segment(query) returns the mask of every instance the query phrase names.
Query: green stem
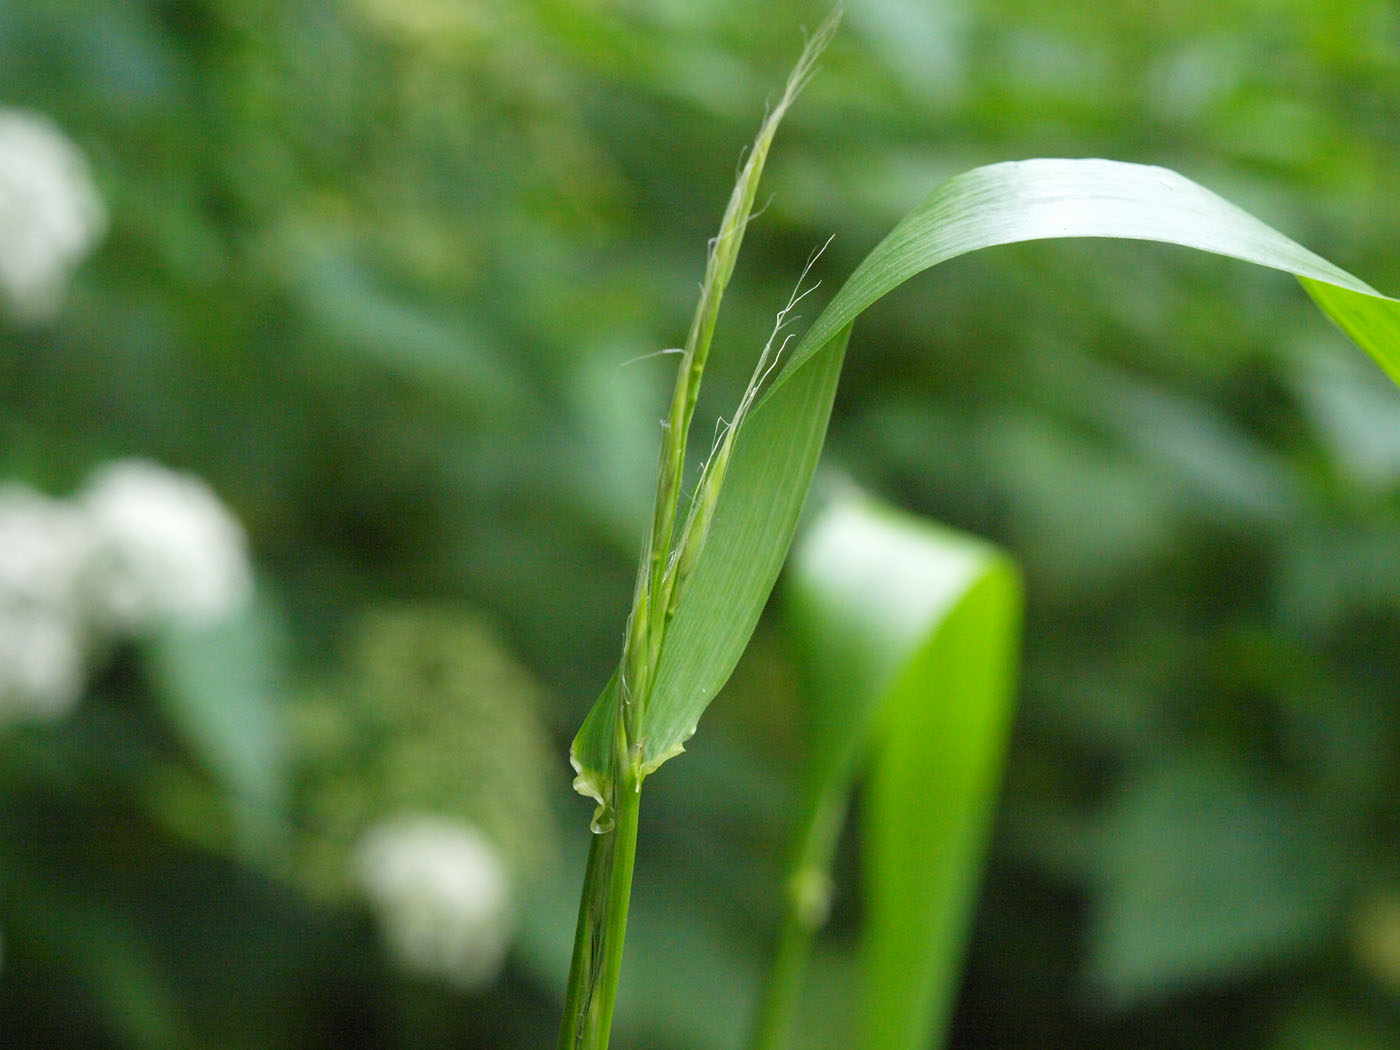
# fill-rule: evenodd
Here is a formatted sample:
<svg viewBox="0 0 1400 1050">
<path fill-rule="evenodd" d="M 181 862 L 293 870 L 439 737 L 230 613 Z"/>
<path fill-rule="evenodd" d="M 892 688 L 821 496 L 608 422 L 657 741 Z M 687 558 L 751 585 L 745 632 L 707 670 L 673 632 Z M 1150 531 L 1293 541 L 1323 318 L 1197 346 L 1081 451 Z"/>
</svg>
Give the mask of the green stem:
<svg viewBox="0 0 1400 1050">
<path fill-rule="evenodd" d="M 827 920 L 831 890 L 830 875 L 832 860 L 846 811 L 846 800 L 840 791 L 829 789 L 820 793 L 807 809 L 793 846 L 785 888 L 787 907 L 767 983 L 748 1045 L 749 1050 L 779 1050 L 784 1044 L 799 998 L 804 970 L 815 934 Z"/>
<path fill-rule="evenodd" d="M 618 986 L 635 857 L 640 798 L 638 781 L 629 776 L 619 778 L 613 810 L 615 816 L 613 829 L 593 836 L 585 876 L 563 1020 L 557 1050 L 607 1050 Z"/>
<path fill-rule="evenodd" d="M 800 919 L 791 909 L 785 919 L 769 974 L 764 996 L 749 1043 L 750 1050 L 777 1050 L 784 1044 L 798 998 L 803 972 L 816 927 Z"/>
<path fill-rule="evenodd" d="M 615 737 L 605 776 L 595 767 L 586 771 L 578 748 L 594 721 L 591 713 L 575 742 L 573 757 L 581 785 L 600 802 L 583 888 L 559 1050 L 606 1050 L 615 1003 L 634 863 L 648 702 L 668 623 L 688 573 L 701 552 L 731 444 L 727 438 L 704 491 L 697 494 L 697 510 L 688 517 L 680 547 L 673 543 L 686 457 L 686 442 L 723 295 L 730 279 L 753 208 L 759 180 L 779 122 L 812 75 L 816 61 L 836 30 L 840 10 L 833 12 L 808 41 L 776 107 L 767 115 L 731 194 L 719 232 L 709 251 L 700 299 L 686 341 L 663 434 L 652 520 L 639 568 L 615 689 L 609 686 L 615 708 L 608 713 Z M 732 421 L 736 428 L 753 394 L 750 389 Z M 766 361 L 761 361 L 756 374 L 761 381 Z"/>
</svg>

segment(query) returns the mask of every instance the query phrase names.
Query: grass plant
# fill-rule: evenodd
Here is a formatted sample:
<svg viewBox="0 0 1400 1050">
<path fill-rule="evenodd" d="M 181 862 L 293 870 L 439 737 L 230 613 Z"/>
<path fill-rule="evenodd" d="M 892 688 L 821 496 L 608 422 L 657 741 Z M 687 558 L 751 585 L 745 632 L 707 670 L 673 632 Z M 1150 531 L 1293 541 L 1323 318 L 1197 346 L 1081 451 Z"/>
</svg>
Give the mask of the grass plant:
<svg viewBox="0 0 1400 1050">
<path fill-rule="evenodd" d="M 1400 304 L 1188 179 L 1167 169 L 1104 160 L 1042 159 L 978 167 L 937 187 L 865 258 L 800 340 L 783 337 L 788 312 L 808 291 L 803 278 L 758 359 L 751 382 L 703 463 L 688 497 L 684 485 L 687 441 L 719 311 L 753 210 L 758 184 L 779 123 L 810 78 L 839 21 L 834 14 L 811 37 L 745 160 L 714 240 L 663 428 L 656 494 L 617 667 L 571 747 L 577 789 L 596 801 L 559 1050 L 606 1050 L 614 1011 L 634 865 L 641 790 L 646 777 L 680 752 L 744 650 L 785 562 L 819 458 L 851 330 L 861 313 L 904 282 L 937 264 L 985 247 L 1061 237 L 1153 240 L 1226 256 L 1293 274 L 1328 317 L 1400 384 Z M 985 545 L 917 523 L 861 497 L 848 497 L 819 514 L 797 557 L 790 594 L 802 648 L 812 656 L 809 755 L 786 889 L 786 915 L 771 979 L 753 1030 L 752 1050 L 781 1047 L 798 998 L 804 957 L 825 913 L 831 858 L 855 776 L 870 769 L 860 1045 L 868 1050 L 912 1050 L 929 1045 L 948 1017 L 1009 721 L 1021 607 L 1019 581 L 1008 558 Z"/>
</svg>

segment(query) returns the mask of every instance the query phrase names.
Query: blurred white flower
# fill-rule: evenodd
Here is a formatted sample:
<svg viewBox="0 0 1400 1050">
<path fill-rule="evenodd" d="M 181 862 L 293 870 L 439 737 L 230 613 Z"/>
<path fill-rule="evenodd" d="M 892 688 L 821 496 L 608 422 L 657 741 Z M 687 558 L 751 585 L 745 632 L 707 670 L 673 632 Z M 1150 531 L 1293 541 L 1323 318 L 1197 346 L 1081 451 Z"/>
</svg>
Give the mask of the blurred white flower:
<svg viewBox="0 0 1400 1050">
<path fill-rule="evenodd" d="M 407 968 L 467 988 L 480 987 L 500 970 L 510 935 L 510 894 L 508 873 L 497 851 L 471 827 L 446 819 L 424 815 L 395 818 L 378 823 L 361 839 L 356 858 L 356 873 L 379 917 L 381 928 L 389 947 Z"/>
<path fill-rule="evenodd" d="M 22 484 L 0 484 L 0 604 L 42 606 L 73 614 L 92 547 L 92 533 L 84 516 L 69 504 L 48 497 Z"/>
<path fill-rule="evenodd" d="M 0 484 L 0 723 L 26 718 L 51 720 L 69 713 L 83 691 L 88 660 L 95 645 L 179 619 L 203 623 L 231 614 L 251 597 L 252 579 L 243 530 L 203 482 L 144 461 L 118 461 L 99 470 L 76 500 L 55 500 L 20 484 Z"/>
<path fill-rule="evenodd" d="M 0 109 L 0 296 L 22 320 L 37 321 L 52 317 L 61 303 L 71 271 L 102 237 L 106 227 L 105 211 L 84 157 L 52 122 L 36 114 L 14 109 Z"/>
<path fill-rule="evenodd" d="M 94 474 L 79 498 L 93 532 L 94 547 L 89 584 L 90 611 L 101 628 L 108 631 L 140 632 L 163 623 L 178 621 L 210 623 L 232 613 L 249 600 L 252 590 L 252 576 L 243 529 L 203 481 L 142 460 L 124 460 L 107 465 Z"/>
<path fill-rule="evenodd" d="M 19 484 L 0 485 L 0 722 L 26 717 L 52 720 L 68 712 L 82 693 L 85 640 L 80 627 L 79 595 L 91 550 L 91 535 L 82 516 L 68 505 Z"/>
<path fill-rule="evenodd" d="M 22 719 L 52 720 L 67 715 L 81 695 L 84 683 L 84 653 L 81 636 L 73 622 L 54 610 L 41 608 L 16 608 L 0 604 L 0 722 Z"/>
</svg>

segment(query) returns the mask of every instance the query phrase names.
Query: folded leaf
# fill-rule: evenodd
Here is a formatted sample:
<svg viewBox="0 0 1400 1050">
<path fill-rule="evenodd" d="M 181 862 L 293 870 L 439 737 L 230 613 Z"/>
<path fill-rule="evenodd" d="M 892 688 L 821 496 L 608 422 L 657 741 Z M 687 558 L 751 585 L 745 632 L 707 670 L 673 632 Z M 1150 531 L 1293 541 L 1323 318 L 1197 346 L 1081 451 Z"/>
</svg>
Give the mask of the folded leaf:
<svg viewBox="0 0 1400 1050">
<path fill-rule="evenodd" d="M 924 1050 L 945 1024 L 954 996 L 1010 725 L 1022 605 L 1019 576 L 1009 559 L 992 546 L 861 498 L 847 496 L 821 512 L 796 551 L 787 590 L 788 615 L 803 675 L 804 706 L 808 713 L 807 769 L 788 879 L 788 914 L 755 1047 L 780 1047 L 788 1009 L 795 1003 L 805 949 L 824 916 L 833 853 L 856 776 L 868 760 L 871 779 L 861 812 L 864 868 L 861 1036 L 854 1044 L 874 1050 Z"/>
</svg>

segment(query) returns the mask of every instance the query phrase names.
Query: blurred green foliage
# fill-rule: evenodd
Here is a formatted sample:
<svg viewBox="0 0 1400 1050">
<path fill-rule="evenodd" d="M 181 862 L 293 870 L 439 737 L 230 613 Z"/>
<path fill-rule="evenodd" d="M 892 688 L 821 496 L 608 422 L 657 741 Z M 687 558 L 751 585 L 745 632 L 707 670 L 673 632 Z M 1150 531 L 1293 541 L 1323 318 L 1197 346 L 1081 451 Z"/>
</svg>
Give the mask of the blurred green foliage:
<svg viewBox="0 0 1400 1050">
<path fill-rule="evenodd" d="M 0 475 L 65 494 L 98 462 L 138 454 L 204 476 L 248 527 L 266 613 L 238 639 L 117 651 L 68 721 L 5 728 L 0 754 L 0 1042 L 33 1047 L 505 1047 L 547 1044 L 557 1021 L 589 803 L 569 796 L 565 745 L 615 658 L 648 500 L 667 363 L 632 359 L 678 342 L 739 150 L 820 7 L 716 0 L 400 0 L 25 0 L 0 6 L 0 101 L 49 115 L 90 157 L 111 226 L 53 323 L 0 320 Z M 1022 245 L 960 262 L 896 295 L 863 320 L 838 400 L 826 461 L 901 504 L 1000 542 L 1025 565 L 1029 597 L 1024 691 L 996 845 L 953 1035 L 954 1047 L 1393 1049 L 1400 1043 L 1400 399 L 1281 276 L 1141 244 Z M 773 200 L 752 231 L 725 308 L 702 414 L 731 405 L 809 250 L 836 233 L 817 275 L 838 281 L 901 214 L 942 178 L 978 163 L 1036 155 L 1101 155 L 1174 166 L 1388 292 L 1400 291 L 1400 9 L 1385 0 L 1253 0 L 1056 8 L 1021 0 L 849 0 L 845 29 L 777 142 L 768 178 Z M 802 729 L 792 662 L 777 609 L 701 734 L 648 793 L 616 1045 L 686 1050 L 736 1047 L 777 916 L 780 851 Z M 341 776 L 348 792 L 470 814 L 468 782 L 488 771 L 529 814 L 496 829 L 539 828 L 513 959 L 493 988 L 460 994 L 397 974 L 361 905 L 310 894 L 290 858 L 328 830 L 290 781 Z M 474 737 L 458 685 L 391 700 L 420 660 L 533 697 L 553 748 Z M 814 982 L 805 1046 L 824 1046 L 823 992 L 846 981 L 856 896 L 848 878 Z M 314 708 L 381 756 L 342 773 L 306 732 Z M 209 717 L 229 694 L 269 698 L 254 722 Z M 397 774 L 385 755 L 409 737 L 436 756 Z M 435 619 L 446 602 L 491 629 Z"/>
<path fill-rule="evenodd" d="M 552 815 L 547 806 L 552 758 L 539 731 L 539 686 L 501 651 L 498 643 L 472 618 L 442 607 L 372 610 L 352 632 L 344 674 L 294 706 L 291 738 L 300 757 L 306 824 L 304 873 L 309 891 L 317 897 L 344 897 L 350 875 L 344 859 L 375 818 L 424 811 L 459 817 L 490 836 L 522 877 L 552 861 Z"/>
</svg>

